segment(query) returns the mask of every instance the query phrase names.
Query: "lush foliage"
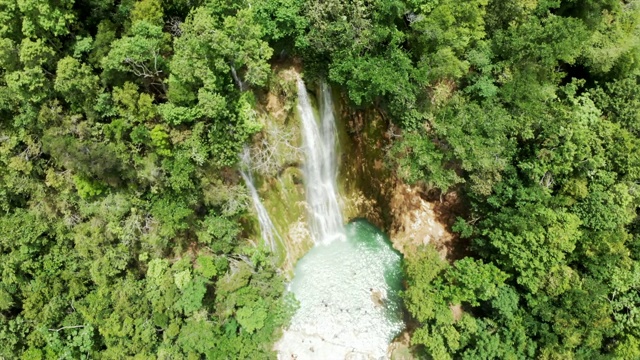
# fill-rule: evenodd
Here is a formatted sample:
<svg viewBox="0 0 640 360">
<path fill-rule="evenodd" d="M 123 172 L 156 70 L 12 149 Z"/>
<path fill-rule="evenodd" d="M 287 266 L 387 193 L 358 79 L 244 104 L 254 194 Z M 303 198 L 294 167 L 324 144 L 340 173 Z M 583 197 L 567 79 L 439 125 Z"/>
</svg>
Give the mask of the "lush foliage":
<svg viewBox="0 0 640 360">
<path fill-rule="evenodd" d="M 0 2 L 0 249 L 0 359 L 92 359 L 273 358 L 271 347 L 289 314 L 283 282 L 269 254 L 246 241 L 247 196 L 239 176 L 231 169 L 243 144 L 260 129 L 253 114 L 254 96 L 250 90 L 266 83 L 272 51 L 252 10 L 229 8 L 221 13 L 219 4 L 177 1 L 9 1 Z"/>
<path fill-rule="evenodd" d="M 634 0 L 358 0 L 161 1 L 157 0 L 2 0 L 0 10 L 0 357 L 47 358 L 266 358 L 287 314 L 281 279 L 267 254 L 244 241 L 247 198 L 233 167 L 242 146 L 261 128 L 254 115 L 255 91 L 269 82 L 270 62 L 289 57 L 301 58 L 308 74 L 324 76 L 344 90 L 354 107 L 376 107 L 401 128 L 386 159 L 403 179 L 443 191 L 455 189 L 469 202 L 469 216 L 459 219 L 454 229 L 471 241 L 471 256 L 448 265 L 428 248 L 408 258 L 406 306 L 419 324 L 412 341 L 432 358 L 505 359 L 640 358 L 640 332 L 636 307 L 640 300 L 640 229 L 637 212 L 640 171 L 640 4 Z"/>
</svg>

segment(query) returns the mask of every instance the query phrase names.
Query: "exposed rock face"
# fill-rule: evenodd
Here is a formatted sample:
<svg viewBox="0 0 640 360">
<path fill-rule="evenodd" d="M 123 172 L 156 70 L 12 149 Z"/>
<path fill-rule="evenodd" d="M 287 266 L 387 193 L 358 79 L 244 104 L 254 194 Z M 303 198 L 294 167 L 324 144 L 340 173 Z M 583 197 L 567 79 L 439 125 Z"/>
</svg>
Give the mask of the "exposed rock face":
<svg viewBox="0 0 640 360">
<path fill-rule="evenodd" d="M 375 306 L 377 307 L 381 307 L 383 306 L 386 299 L 386 292 L 382 289 L 370 289 L 371 293 L 371 299 Z"/>
<path fill-rule="evenodd" d="M 405 255 L 412 253 L 421 245 L 432 244 L 438 249 L 443 259 L 452 259 L 457 258 L 459 250 L 454 248 L 455 235 L 451 233 L 450 228 L 455 218 L 449 211 L 450 206 L 457 205 L 456 193 L 451 193 L 444 196 L 442 201 L 438 200 L 429 200 L 421 188 L 417 186 L 411 186 L 398 182 L 394 188 L 390 201 L 390 209 L 392 213 L 392 224 L 390 230 L 390 237 L 396 248 Z"/>
<path fill-rule="evenodd" d="M 261 134 L 255 137 L 251 150 L 254 161 L 258 191 L 275 227 L 284 240 L 284 248 L 278 249 L 283 268 L 288 275 L 292 275 L 293 268 L 297 260 L 309 250 L 313 245 L 307 226 L 307 212 L 301 165 L 303 161 L 301 130 L 295 109 L 297 95 L 296 80 L 299 75 L 299 64 L 281 64 L 274 66 L 274 75 L 271 79 L 267 91 L 259 96 L 256 112 L 263 127 Z"/>
<path fill-rule="evenodd" d="M 373 111 L 361 112 L 352 112 L 341 110 L 343 121 L 339 123 L 341 135 L 340 139 L 343 153 L 340 176 L 344 201 L 345 218 L 364 217 L 388 233 L 395 248 L 405 255 L 410 254 L 420 245 L 433 244 L 440 250 L 444 259 L 455 255 L 451 251 L 455 238 L 449 229 L 454 219 L 446 210 L 457 202 L 455 193 L 447 194 L 441 198 L 431 199 L 427 196 L 427 191 L 422 186 L 405 184 L 385 164 L 385 157 L 390 146 L 391 138 L 399 133 L 381 114 Z"/>
</svg>

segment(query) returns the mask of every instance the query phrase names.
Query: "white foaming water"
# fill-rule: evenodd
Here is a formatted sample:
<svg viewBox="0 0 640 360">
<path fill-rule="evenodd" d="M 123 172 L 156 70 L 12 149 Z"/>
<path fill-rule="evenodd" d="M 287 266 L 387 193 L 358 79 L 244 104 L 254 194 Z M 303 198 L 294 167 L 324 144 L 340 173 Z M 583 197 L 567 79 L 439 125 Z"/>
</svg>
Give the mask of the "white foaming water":
<svg viewBox="0 0 640 360">
<path fill-rule="evenodd" d="M 388 344 L 404 327 L 401 314 L 400 302 L 397 293 L 401 285 L 400 255 L 393 250 L 382 234 L 372 225 L 363 220 L 348 224 L 346 228 L 346 241 L 335 241 L 327 246 L 315 246 L 296 264 L 295 275 L 289 287 L 299 302 L 299 307 L 289 326 L 276 346 L 279 359 L 315 359 L 319 360 L 344 359 L 387 359 Z"/>
<path fill-rule="evenodd" d="M 309 225 L 313 239 L 316 244 L 322 243 L 327 244 L 338 238 L 344 238 L 343 221 L 339 204 L 336 180 L 338 168 L 336 148 L 336 129 L 330 90 L 326 84 L 322 83 L 322 105 L 320 111 L 320 119 L 316 119 L 304 82 L 299 78 L 297 82 L 298 90 L 298 111 L 302 121 L 305 162 L 303 170 L 307 204 L 309 208 Z"/>
<path fill-rule="evenodd" d="M 274 253 L 276 249 L 276 239 L 281 241 L 281 239 L 263 204 L 255 187 L 251 171 L 251 162 L 249 149 L 245 146 L 241 159 L 241 167 L 240 172 L 250 193 L 254 207 L 258 216 L 261 235 L 266 246 Z"/>
</svg>

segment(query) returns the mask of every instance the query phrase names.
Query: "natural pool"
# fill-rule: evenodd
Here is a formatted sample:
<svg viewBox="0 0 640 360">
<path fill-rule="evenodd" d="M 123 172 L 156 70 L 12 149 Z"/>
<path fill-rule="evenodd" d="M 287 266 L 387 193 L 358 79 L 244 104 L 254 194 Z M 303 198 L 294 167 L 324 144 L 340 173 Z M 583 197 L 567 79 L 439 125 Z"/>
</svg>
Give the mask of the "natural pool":
<svg viewBox="0 0 640 360">
<path fill-rule="evenodd" d="M 361 359 L 385 357 L 389 343 L 403 329 L 402 310 L 398 293 L 402 279 L 401 255 L 391 247 L 387 237 L 374 226 L 365 220 L 356 220 L 346 225 L 344 240 L 335 240 L 327 244 L 320 244 L 311 249 L 296 265 L 293 279 L 289 287 L 299 302 L 299 308 L 282 338 L 276 346 L 280 359 Z"/>
</svg>

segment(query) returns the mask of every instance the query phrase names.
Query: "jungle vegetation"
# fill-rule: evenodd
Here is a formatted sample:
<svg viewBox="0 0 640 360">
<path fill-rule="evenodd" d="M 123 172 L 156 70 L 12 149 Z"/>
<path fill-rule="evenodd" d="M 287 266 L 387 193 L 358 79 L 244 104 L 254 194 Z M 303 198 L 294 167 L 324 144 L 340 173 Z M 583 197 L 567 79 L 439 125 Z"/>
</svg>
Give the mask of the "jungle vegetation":
<svg viewBox="0 0 640 360">
<path fill-rule="evenodd" d="M 0 358 L 45 359 L 211 359 L 276 357 L 270 349 L 292 309 L 271 254 L 247 240 L 248 196 L 234 168 L 241 148 L 262 128 L 254 116 L 255 94 L 270 85 L 272 62 L 299 58 L 307 74 L 325 78 L 346 95 L 353 109 L 380 109 L 400 130 L 385 161 L 404 180 L 444 192 L 457 190 L 468 203 L 469 213 L 459 218 L 454 228 L 470 245 L 468 257 L 445 263 L 430 246 L 406 259 L 405 306 L 418 324 L 411 338 L 421 357 L 437 359 L 640 359 L 640 220 L 637 213 L 640 196 L 640 3 L 636 0 L 239 0 L 0 0 Z M 460 305 L 463 316 L 454 318 L 450 306 Z"/>
</svg>

